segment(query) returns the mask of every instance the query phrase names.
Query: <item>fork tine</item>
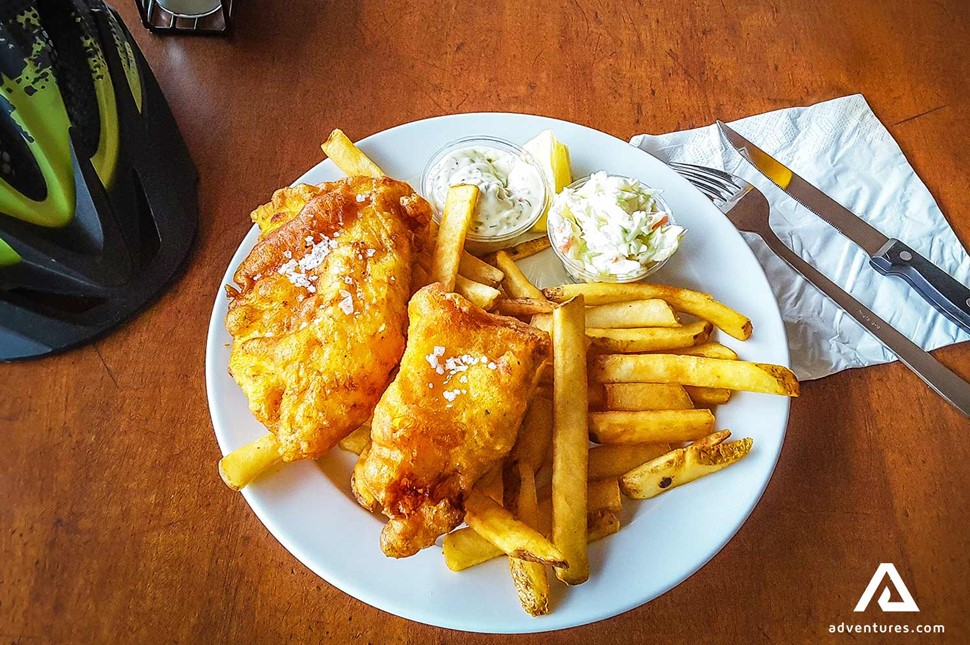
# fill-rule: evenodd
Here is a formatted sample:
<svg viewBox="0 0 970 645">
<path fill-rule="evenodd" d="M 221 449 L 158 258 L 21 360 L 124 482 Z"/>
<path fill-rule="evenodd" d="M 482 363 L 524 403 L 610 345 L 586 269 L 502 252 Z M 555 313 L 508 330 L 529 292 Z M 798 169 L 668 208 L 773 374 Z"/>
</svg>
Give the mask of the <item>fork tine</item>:
<svg viewBox="0 0 970 645">
<path fill-rule="evenodd" d="M 697 165 L 678 162 L 672 162 L 668 165 L 677 172 L 686 178 L 706 195 L 715 201 L 720 200 L 726 203 L 731 202 L 740 197 L 750 188 L 750 184 L 741 178 L 716 169 Z"/>
<path fill-rule="evenodd" d="M 679 172 L 683 171 L 693 173 L 706 179 L 715 185 L 723 186 L 725 190 L 730 190 L 733 192 L 744 189 L 746 182 L 738 177 L 729 173 L 714 168 L 697 165 L 678 162 L 672 162 L 669 165 Z"/>
<path fill-rule="evenodd" d="M 723 199 L 721 193 L 716 189 L 694 177 L 681 173 L 677 173 L 682 175 L 689 183 L 707 197 L 713 201 L 715 201 Z"/>
<path fill-rule="evenodd" d="M 739 190 L 736 185 L 732 184 L 726 185 L 703 173 L 685 169 L 675 168 L 676 171 L 684 177 L 697 188 L 713 199 L 716 198 L 727 201 Z"/>
<path fill-rule="evenodd" d="M 697 183 L 696 180 L 688 178 L 688 180 L 690 183 L 707 197 L 713 201 L 723 200 L 721 194 L 709 188 L 703 184 Z"/>
<path fill-rule="evenodd" d="M 695 176 L 704 180 L 708 183 L 723 190 L 732 191 L 737 188 L 737 184 L 729 179 L 724 179 L 712 172 L 714 169 L 686 164 L 680 165 L 679 163 L 674 169 L 683 174 Z"/>
<path fill-rule="evenodd" d="M 715 177 L 723 181 L 735 184 L 735 177 L 731 174 L 714 168 L 681 162 L 670 162 L 668 165 L 675 168 L 679 167 L 688 170 Z"/>
</svg>

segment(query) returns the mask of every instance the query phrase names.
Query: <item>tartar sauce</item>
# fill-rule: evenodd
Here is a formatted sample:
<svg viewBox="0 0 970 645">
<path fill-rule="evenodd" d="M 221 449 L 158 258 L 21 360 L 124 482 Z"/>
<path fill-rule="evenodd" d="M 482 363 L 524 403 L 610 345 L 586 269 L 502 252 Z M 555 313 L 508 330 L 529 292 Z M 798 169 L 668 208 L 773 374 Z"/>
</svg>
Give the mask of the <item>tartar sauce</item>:
<svg viewBox="0 0 970 645">
<path fill-rule="evenodd" d="M 515 231 L 532 219 L 545 203 L 545 183 L 539 169 L 514 154 L 486 146 L 473 146 L 452 151 L 437 162 L 430 172 L 430 192 L 429 199 L 438 212 L 442 212 L 449 187 L 460 184 L 474 184 L 481 190 L 476 210 L 468 232 L 477 237 L 499 237 Z"/>
<path fill-rule="evenodd" d="M 670 214 L 662 209 L 655 197 L 660 191 L 648 187 L 634 179 L 610 175 L 601 171 L 592 174 L 584 184 L 576 188 L 566 188 L 556 196 L 548 216 L 550 239 L 561 256 L 578 264 L 589 275 L 623 279 L 641 274 L 653 265 L 668 258 L 677 250 L 685 229 L 670 222 Z"/>
</svg>

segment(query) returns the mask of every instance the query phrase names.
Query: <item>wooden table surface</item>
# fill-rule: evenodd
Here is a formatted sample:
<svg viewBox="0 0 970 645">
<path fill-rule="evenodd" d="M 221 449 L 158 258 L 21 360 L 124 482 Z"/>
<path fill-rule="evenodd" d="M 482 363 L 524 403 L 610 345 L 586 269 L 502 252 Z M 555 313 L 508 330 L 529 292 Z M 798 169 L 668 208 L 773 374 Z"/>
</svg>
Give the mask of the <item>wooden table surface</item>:
<svg viewBox="0 0 970 645">
<path fill-rule="evenodd" d="M 237 2 L 236 33 L 231 39 L 155 37 L 141 28 L 132 2 L 117 2 L 166 93 L 201 174 L 199 237 L 189 270 L 168 293 L 141 315 L 97 343 L 51 358 L 0 368 L 0 642 L 275 642 L 290 641 L 403 643 L 499 641 L 501 637 L 463 634 L 413 623 L 367 606 L 317 578 L 270 536 L 240 496 L 227 490 L 216 474 L 217 449 L 206 403 L 203 369 L 208 316 L 225 266 L 250 226 L 249 211 L 321 159 L 318 144 L 337 125 L 356 139 L 407 121 L 456 112 L 505 111 L 536 113 L 573 121 L 625 138 L 642 131 L 660 133 L 863 92 L 936 198 L 965 245 L 970 244 L 970 83 L 970 5 L 963 0 L 768 1 L 516 2 L 327 2 Z M 699 572 L 654 602 L 607 621 L 551 635 L 518 636 L 517 642 L 795 642 L 834 639 L 827 626 L 844 622 L 942 623 L 953 642 L 970 640 L 970 466 L 970 424 L 897 363 L 807 382 L 794 404 L 787 438 L 776 473 L 756 510 L 734 539 Z M 853 613 L 853 608 L 879 562 L 894 562 L 922 611 L 918 614 Z M 970 345 L 938 351 L 941 360 L 970 377 Z"/>
</svg>

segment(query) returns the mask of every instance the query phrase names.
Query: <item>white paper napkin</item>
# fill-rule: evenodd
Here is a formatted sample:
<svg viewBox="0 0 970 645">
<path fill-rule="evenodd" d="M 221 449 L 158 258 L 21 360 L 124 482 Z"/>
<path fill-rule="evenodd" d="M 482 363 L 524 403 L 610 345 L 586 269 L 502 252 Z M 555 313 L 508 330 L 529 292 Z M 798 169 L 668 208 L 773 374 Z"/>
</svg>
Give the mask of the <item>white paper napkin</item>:
<svg viewBox="0 0 970 645">
<path fill-rule="evenodd" d="M 785 109 L 742 119 L 729 124 L 737 131 L 888 236 L 902 240 L 965 285 L 970 283 L 970 259 L 934 200 L 882 123 L 877 119 L 862 95 L 852 95 L 804 108 Z M 662 135 L 637 135 L 630 142 L 664 161 L 682 161 L 726 170 L 751 182 L 764 193 L 772 207 L 771 225 L 782 241 L 914 342 L 929 350 L 970 339 L 969 335 L 936 311 L 900 278 L 883 276 L 870 267 L 866 253 L 773 185 L 723 142 L 715 125 L 695 129 Z M 781 309 L 788 334 L 794 371 L 801 380 L 820 378 L 847 369 L 892 361 L 896 358 L 831 301 L 778 258 L 757 237 L 745 233 L 745 238 L 762 264 Z"/>
</svg>

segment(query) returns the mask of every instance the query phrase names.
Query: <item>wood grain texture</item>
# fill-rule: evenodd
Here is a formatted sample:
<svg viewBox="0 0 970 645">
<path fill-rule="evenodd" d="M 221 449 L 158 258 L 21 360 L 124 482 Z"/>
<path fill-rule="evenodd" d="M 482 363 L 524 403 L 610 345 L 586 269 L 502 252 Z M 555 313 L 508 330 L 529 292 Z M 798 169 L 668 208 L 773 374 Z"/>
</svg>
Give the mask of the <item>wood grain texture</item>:
<svg viewBox="0 0 970 645">
<path fill-rule="evenodd" d="M 152 37 L 138 25 L 133 2 L 117 3 L 159 78 L 201 172 L 201 231 L 190 269 L 160 301 L 111 336 L 59 357 L 0 367 L 0 642 L 266 642 L 493 643 L 501 637 L 461 634 L 408 622 L 357 602 L 310 573 L 272 538 L 239 496 L 222 486 L 204 389 L 204 342 L 211 305 L 227 262 L 250 226 L 248 212 L 320 159 L 319 144 L 336 125 L 355 139 L 403 122 L 458 111 L 522 111 L 568 119 L 626 138 L 638 132 L 660 133 L 861 92 L 889 128 L 965 243 L 970 246 L 970 120 L 970 5 L 963 0 L 834 0 L 579 2 L 514 3 L 240 1 L 233 39 Z M 795 404 L 780 464 L 759 506 L 731 543 L 696 575 L 650 604 L 605 622 L 551 635 L 520 637 L 521 643 L 733 642 L 829 641 L 828 624 L 882 619 L 877 609 L 854 615 L 852 609 L 878 562 L 895 562 L 922 610 L 918 616 L 892 615 L 891 621 L 945 624 L 952 642 L 970 640 L 970 557 L 967 516 L 970 509 L 970 424 L 897 363 L 807 382 Z M 963 345 L 937 352 L 943 362 L 970 377 L 970 347 Z"/>
</svg>

